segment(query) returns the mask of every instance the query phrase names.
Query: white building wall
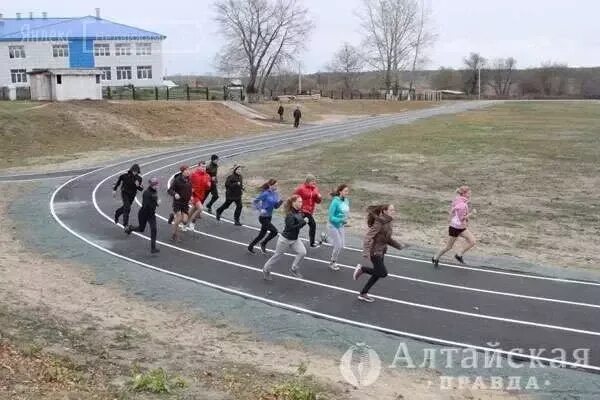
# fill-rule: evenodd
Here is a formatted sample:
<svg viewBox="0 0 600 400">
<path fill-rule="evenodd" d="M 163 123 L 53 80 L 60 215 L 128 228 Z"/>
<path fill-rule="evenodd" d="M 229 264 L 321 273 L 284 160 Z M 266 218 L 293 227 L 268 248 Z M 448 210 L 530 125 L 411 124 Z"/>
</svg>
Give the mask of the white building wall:
<svg viewBox="0 0 600 400">
<path fill-rule="evenodd" d="M 49 74 L 38 74 L 29 76 L 29 80 L 31 91 L 31 99 L 37 101 L 46 101 L 52 99 L 51 86 L 50 78 Z"/>
<path fill-rule="evenodd" d="M 82 99 L 101 100 L 102 98 L 102 85 L 96 83 L 96 77 L 93 75 L 75 75 L 71 76 L 67 75 L 62 75 L 62 84 L 56 84 L 56 76 L 51 76 L 54 98 L 52 99 L 59 101 Z"/>
<path fill-rule="evenodd" d="M 69 44 L 65 41 L 56 41 L 24 42 L 22 41 L 8 42 L 1 41 L 0 44 L 0 87 L 9 86 L 29 86 L 29 82 L 22 84 L 12 84 L 10 70 L 15 69 L 24 69 L 28 72 L 34 69 L 61 68 L 69 68 L 69 57 L 53 57 L 52 46 L 56 44 Z M 25 58 L 19 58 L 11 59 L 9 56 L 9 46 L 20 45 L 25 46 Z"/>
</svg>

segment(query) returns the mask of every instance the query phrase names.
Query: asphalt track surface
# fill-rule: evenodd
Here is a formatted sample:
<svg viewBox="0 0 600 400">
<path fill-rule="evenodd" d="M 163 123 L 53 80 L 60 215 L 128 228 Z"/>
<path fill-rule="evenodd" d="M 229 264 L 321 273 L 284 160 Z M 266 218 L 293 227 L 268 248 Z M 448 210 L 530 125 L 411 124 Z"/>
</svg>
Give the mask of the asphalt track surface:
<svg viewBox="0 0 600 400">
<path fill-rule="evenodd" d="M 390 276 L 379 281 L 370 293 L 377 301 L 371 304 L 361 303 L 356 297 L 367 277 L 355 282 L 352 278 L 353 266 L 363 261 L 359 249 L 347 248 L 341 254 L 339 272 L 330 271 L 327 267 L 331 249 L 327 246 L 311 249 L 302 265 L 303 280 L 293 277 L 287 272 L 292 260 L 291 254 L 273 269 L 273 282 L 263 281 L 261 270 L 267 257 L 246 252 L 247 243 L 256 235 L 256 226 L 236 227 L 224 217 L 220 222 L 205 214 L 194 232 L 186 232 L 181 243 L 170 243 L 171 227 L 166 222 L 171 202 L 163 188 L 181 163 L 191 163 L 217 152 L 223 158 L 312 145 L 315 141 L 346 137 L 380 128 L 441 114 L 458 112 L 482 105 L 478 103 L 457 103 L 452 105 L 393 116 L 377 117 L 318 127 L 307 127 L 279 134 L 232 140 L 154 156 L 143 157 L 89 171 L 62 184 L 54 193 L 50 202 L 51 212 L 57 222 L 77 239 L 112 255 L 147 268 L 186 279 L 233 294 L 317 317 L 447 346 L 474 348 L 528 361 L 535 360 L 545 363 L 559 361 L 564 366 L 600 372 L 600 283 L 524 274 L 479 267 L 442 264 L 435 270 L 428 261 L 391 254 L 385 258 Z M 118 204 L 112 197 L 112 186 L 120 174 L 127 170 L 132 162 L 139 162 L 145 176 L 158 176 L 163 186 L 160 195 L 162 203 L 158 211 L 158 245 L 162 253 L 155 256 L 149 253 L 149 233 L 126 235 L 112 220 Z M 583 364 L 573 353 L 578 349 L 589 349 L 587 364 Z M 137 208 L 133 207 L 130 219 L 133 224 L 137 219 Z"/>
</svg>

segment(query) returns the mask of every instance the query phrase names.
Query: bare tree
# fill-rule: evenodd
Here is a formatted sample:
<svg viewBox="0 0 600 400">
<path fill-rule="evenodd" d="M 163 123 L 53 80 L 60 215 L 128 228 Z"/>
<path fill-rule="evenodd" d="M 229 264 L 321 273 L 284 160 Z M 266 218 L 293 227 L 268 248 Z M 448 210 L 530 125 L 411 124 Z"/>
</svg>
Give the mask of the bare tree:
<svg viewBox="0 0 600 400">
<path fill-rule="evenodd" d="M 248 94 L 254 94 L 260 91 L 264 92 L 267 79 L 276 67 L 285 60 L 289 59 L 302 48 L 308 35 L 314 26 L 308 16 L 308 10 L 300 5 L 299 0 L 218 0 L 214 4 L 221 33 L 226 38 L 226 43 L 218 56 L 218 64 L 221 70 L 230 73 L 248 74 L 246 89 Z"/>
<path fill-rule="evenodd" d="M 497 96 L 508 97 L 510 94 L 511 87 L 513 83 L 513 75 L 516 65 L 516 60 L 511 57 L 504 59 L 497 59 L 493 61 L 491 69 L 488 72 L 488 83 L 494 90 Z"/>
<path fill-rule="evenodd" d="M 464 59 L 464 63 L 467 68 L 465 80 L 465 92 L 470 95 L 478 92 L 479 76 L 480 69 L 482 69 L 487 60 L 478 53 L 471 53 L 468 57 Z"/>
<path fill-rule="evenodd" d="M 436 38 L 435 34 L 431 30 L 430 24 L 431 20 L 431 10 L 426 7 L 424 0 L 421 0 L 419 8 L 420 13 L 419 18 L 416 24 L 414 35 L 413 52 L 413 59 L 409 89 L 409 93 L 412 93 L 415 81 L 416 69 L 419 63 L 423 64 L 425 60 L 422 54 L 425 48 L 432 45 Z"/>
<path fill-rule="evenodd" d="M 540 91 L 544 96 L 560 96 L 565 94 L 567 90 L 568 76 L 568 66 L 564 64 L 549 62 L 544 62 L 539 69 L 536 70 L 536 79 L 538 83 Z"/>
<path fill-rule="evenodd" d="M 340 49 L 336 52 L 332 61 L 328 68 L 331 71 L 339 74 L 342 78 L 344 86 L 346 90 L 353 90 L 360 74 L 364 67 L 364 59 L 357 48 L 345 42 Z"/>
<path fill-rule="evenodd" d="M 431 84 L 434 89 L 441 90 L 463 90 L 463 85 L 461 73 L 451 68 L 440 67 L 438 71 L 434 73 L 431 80 Z"/>
<path fill-rule="evenodd" d="M 359 15 L 362 21 L 362 26 L 365 36 L 365 47 L 368 52 L 367 59 L 372 66 L 383 72 L 385 87 L 388 91 L 394 84 L 398 89 L 399 83 L 399 71 L 409 65 L 415 42 L 414 35 L 418 12 L 418 6 L 416 0 L 363 0 L 363 8 Z"/>
</svg>

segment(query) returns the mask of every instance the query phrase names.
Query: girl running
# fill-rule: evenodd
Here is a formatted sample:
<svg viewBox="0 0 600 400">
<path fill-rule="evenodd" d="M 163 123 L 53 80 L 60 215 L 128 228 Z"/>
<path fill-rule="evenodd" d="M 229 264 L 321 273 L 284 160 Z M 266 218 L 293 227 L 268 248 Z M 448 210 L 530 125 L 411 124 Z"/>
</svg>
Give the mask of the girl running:
<svg viewBox="0 0 600 400">
<path fill-rule="evenodd" d="M 310 173 L 306 178 L 304 183 L 297 187 L 293 194 L 298 195 L 302 198 L 303 203 L 301 212 L 302 211 L 307 219 L 309 227 L 309 235 L 310 247 L 319 247 L 315 240 L 316 236 L 316 223 L 313 216 L 317 204 L 321 203 L 322 197 L 316 184 L 316 177 Z"/>
<path fill-rule="evenodd" d="M 332 195 L 333 198 L 328 211 L 328 222 L 329 237 L 331 238 L 333 249 L 329 266 L 333 271 L 337 271 L 340 269 L 337 263 L 338 258 L 341 251 L 345 245 L 345 237 L 344 226 L 346 225 L 349 212 L 349 204 L 348 200 L 349 188 L 347 184 L 341 184 Z"/>
<path fill-rule="evenodd" d="M 142 183 L 142 179 L 140 175 L 140 168 L 138 164 L 133 164 L 127 173 L 120 175 L 116 183 L 113 188 L 113 197 L 116 197 L 117 189 L 121 186 L 122 207 L 121 207 L 115 211 L 114 220 L 115 224 L 119 223 L 120 216 L 123 215 L 123 224 L 126 228 L 129 224 L 129 217 L 132 204 L 138 191 L 143 191 Z"/>
<path fill-rule="evenodd" d="M 306 249 L 299 237 L 300 230 L 307 223 L 302 212 L 302 198 L 297 195 L 293 195 L 285 202 L 284 209 L 286 214 L 284 231 L 280 235 L 278 239 L 274 255 L 267 261 L 263 268 L 264 279 L 269 281 L 272 279 L 270 275 L 272 267 L 284 254 L 290 248 L 296 252 L 296 256 L 290 269 L 290 273 L 297 278 L 303 277 L 299 270 L 299 265 L 306 255 Z"/>
<path fill-rule="evenodd" d="M 378 280 L 387 276 L 387 270 L 384 264 L 384 256 L 389 245 L 401 251 L 406 246 L 393 239 L 392 221 L 395 214 L 395 209 L 393 205 L 378 205 L 368 207 L 368 215 L 367 222 L 369 229 L 365 237 L 363 244 L 363 257 L 370 259 L 374 268 L 363 267 L 360 263 L 356 267 L 353 276 L 355 281 L 364 273 L 371 275 L 369 280 L 359 294 L 358 299 L 370 303 L 375 300 L 368 295 L 369 291 Z"/>
<path fill-rule="evenodd" d="M 469 204 L 471 197 L 471 191 L 469 186 L 462 186 L 456 190 L 457 196 L 452 203 L 450 213 L 450 218 L 449 235 L 446 247 L 440 251 L 437 255 L 432 258 L 433 267 L 438 267 L 441 256 L 452 249 L 458 237 L 462 237 L 467 241 L 467 245 L 460 251 L 455 254 L 455 259 L 462 264 L 465 264 L 463 257 L 465 253 L 475 246 L 476 242 L 475 236 L 469 231 L 468 226 L 470 217 L 476 214 L 476 210 L 469 211 Z"/>
<path fill-rule="evenodd" d="M 242 195 L 244 190 L 245 190 L 241 173 L 242 166 L 235 164 L 230 175 L 226 178 L 225 186 L 226 190 L 225 201 L 216 211 L 215 217 L 217 221 L 219 221 L 223 212 L 231 206 L 231 204 L 235 204 L 234 219 L 234 225 L 238 226 L 242 226 L 240 219 L 243 205 L 242 204 Z"/>
<path fill-rule="evenodd" d="M 197 167 L 190 176 L 190 182 L 192 186 L 192 196 L 191 201 L 192 207 L 190 211 L 190 216 L 188 222 L 187 229 L 193 231 L 195 228 L 195 223 L 197 219 L 202 217 L 203 205 L 206 195 L 210 190 L 212 182 L 210 175 L 206 171 L 206 165 L 204 161 L 200 161 Z"/>
<path fill-rule="evenodd" d="M 156 214 L 155 216 L 156 209 L 160 203 L 157 192 L 159 184 L 158 179 L 153 177 L 149 181 L 149 186 L 143 193 L 142 206 L 138 213 L 138 226 L 134 227 L 130 226 L 125 227 L 125 233 L 130 234 L 134 231 L 139 232 L 144 232 L 147 224 L 150 226 L 151 240 L 151 253 L 154 254 L 159 253 L 159 249 L 156 248 L 157 227 L 156 220 Z"/>
<path fill-rule="evenodd" d="M 254 254 L 254 247 L 269 231 L 269 235 L 261 242 L 260 247 L 263 254 L 266 254 L 266 246 L 270 240 L 277 236 L 278 232 L 277 228 L 271 223 L 273 211 L 281 206 L 283 202 L 280 198 L 277 188 L 277 180 L 271 179 L 261 187 L 261 193 L 253 202 L 253 204 L 260 213 L 259 218 L 259 222 L 261 225 L 261 230 L 257 237 L 249 244 L 248 249 L 249 252 Z"/>
</svg>

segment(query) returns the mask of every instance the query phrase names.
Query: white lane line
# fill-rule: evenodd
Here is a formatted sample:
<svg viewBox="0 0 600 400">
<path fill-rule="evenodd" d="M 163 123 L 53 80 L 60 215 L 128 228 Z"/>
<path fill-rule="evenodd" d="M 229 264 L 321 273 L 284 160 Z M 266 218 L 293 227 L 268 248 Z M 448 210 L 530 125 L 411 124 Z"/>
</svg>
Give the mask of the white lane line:
<svg viewBox="0 0 600 400">
<path fill-rule="evenodd" d="M 372 297 L 389 302 L 424 309 L 471 317 L 476 318 L 536 327 L 587 335 L 596 336 L 600 336 L 600 332 L 583 330 L 555 325 L 537 323 L 529 321 L 498 317 L 485 314 L 478 314 L 457 310 L 434 306 L 400 300 L 382 296 L 372 295 Z M 158 243 L 166 247 L 174 249 L 184 253 L 215 261 L 220 262 L 240 268 L 262 273 L 261 269 L 243 264 L 212 256 L 202 253 L 190 250 L 157 240 Z M 277 276 L 317 286 L 353 294 L 357 294 L 359 292 L 348 289 L 315 281 L 277 274 Z M 110 175 L 97 184 L 92 193 L 92 200 L 97 212 L 113 224 L 112 218 L 102 211 L 97 202 L 97 190 L 112 177 Z M 140 237 L 150 241 L 149 237 L 140 233 L 135 233 Z"/>
<path fill-rule="evenodd" d="M 376 330 L 381 332 L 433 343 L 464 348 L 471 348 L 480 351 L 498 354 L 508 357 L 514 357 L 521 359 L 533 360 L 567 367 L 578 368 L 595 371 L 600 371 L 600 367 L 587 364 L 583 364 L 518 353 L 504 350 L 448 340 L 401 331 L 339 317 L 329 314 L 317 312 L 309 309 L 280 302 L 267 298 L 250 294 L 170 271 L 130 258 L 107 249 L 89 240 L 66 225 L 57 215 L 54 210 L 54 203 L 57 193 L 70 183 L 81 177 L 75 177 L 64 183 L 55 190 L 50 198 L 50 208 L 52 216 L 59 225 L 68 232 L 79 239 L 97 249 L 113 256 L 136 264 L 152 270 L 217 289 L 227 293 L 233 294 L 250 299 L 263 302 L 267 304 L 317 317 L 368 329 Z"/>
</svg>

